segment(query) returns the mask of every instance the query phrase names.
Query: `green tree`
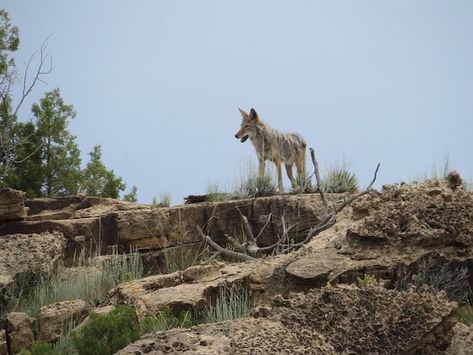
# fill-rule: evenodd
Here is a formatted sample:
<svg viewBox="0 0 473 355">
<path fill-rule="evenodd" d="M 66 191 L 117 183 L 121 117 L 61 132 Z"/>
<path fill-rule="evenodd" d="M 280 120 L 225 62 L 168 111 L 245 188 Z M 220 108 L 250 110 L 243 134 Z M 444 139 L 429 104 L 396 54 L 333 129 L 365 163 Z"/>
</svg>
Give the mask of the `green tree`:
<svg viewBox="0 0 473 355">
<path fill-rule="evenodd" d="M 128 193 L 123 196 L 123 200 L 131 202 L 137 202 L 137 188 L 136 186 L 132 186 L 132 187 L 129 193 Z"/>
<path fill-rule="evenodd" d="M 121 178 L 116 176 L 113 170 L 108 170 L 102 162 L 102 151 L 100 145 L 96 145 L 90 153 L 90 160 L 83 172 L 83 180 L 81 188 L 81 192 L 82 192 L 89 196 L 118 198 L 121 190 L 122 192 L 126 187 Z"/>
<path fill-rule="evenodd" d="M 48 65 L 46 49 L 48 40 L 44 41 L 39 51 L 39 60 L 36 68 L 31 68 L 36 61 L 36 53 L 32 54 L 26 64 L 23 77 L 17 67 L 13 56 L 19 47 L 20 40 L 18 27 L 12 25 L 7 11 L 0 9 L 0 187 L 12 182 L 21 180 L 16 174 L 30 170 L 31 166 L 26 166 L 29 158 L 38 152 L 39 146 L 31 147 L 34 142 L 34 138 L 31 134 L 31 126 L 27 123 L 18 122 L 19 111 L 26 99 L 37 83 L 42 81 L 43 76 L 51 72 L 52 64 Z M 18 99 L 13 103 L 13 95 Z M 34 72 L 33 76 L 27 74 Z M 30 189 L 35 190 L 35 185 Z M 21 88 L 17 87 L 20 82 Z M 12 170 L 16 170 L 15 174 Z"/>
<path fill-rule="evenodd" d="M 0 9 L 0 75 L 5 75 L 14 64 L 14 59 L 10 57 L 11 53 L 16 51 L 18 49 L 20 41 L 19 36 L 19 29 L 11 24 L 9 15 L 7 11 Z"/>
<path fill-rule="evenodd" d="M 4 10 L 0 8 L 0 182 L 7 173 L 10 167 L 16 159 L 14 133 L 16 118 L 13 113 L 12 102 L 10 95 L 10 89 L 15 79 L 14 77 L 16 71 L 14 58 L 10 56 L 19 48 L 19 31 L 16 26 L 12 26 L 8 13 Z"/>
<path fill-rule="evenodd" d="M 32 108 L 33 115 L 36 119 L 36 128 L 39 139 L 41 143 L 42 189 L 43 195 L 50 196 L 62 196 L 76 194 L 78 191 L 81 178 L 81 171 L 80 166 L 81 162 L 79 149 L 76 142 L 76 137 L 71 134 L 68 130 L 68 122 L 76 116 L 72 105 L 65 104 L 58 88 L 45 94 L 38 104 L 34 104 Z"/>
<path fill-rule="evenodd" d="M 41 196 L 42 180 L 42 163 L 41 159 L 42 153 L 42 143 L 35 126 L 33 122 L 28 122 L 24 123 L 20 122 L 15 125 L 15 136 L 21 143 L 16 144 L 16 159 L 11 166 L 4 178 L 4 184 L 13 188 L 25 191 L 28 197 L 32 198 Z"/>
</svg>

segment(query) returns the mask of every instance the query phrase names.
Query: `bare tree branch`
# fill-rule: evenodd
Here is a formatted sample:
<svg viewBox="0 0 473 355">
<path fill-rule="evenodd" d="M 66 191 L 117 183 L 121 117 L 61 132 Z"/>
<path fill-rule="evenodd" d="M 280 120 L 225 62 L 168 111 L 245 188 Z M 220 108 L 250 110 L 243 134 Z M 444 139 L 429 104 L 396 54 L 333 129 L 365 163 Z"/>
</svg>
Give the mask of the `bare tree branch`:
<svg viewBox="0 0 473 355">
<path fill-rule="evenodd" d="M 48 55 L 46 51 L 48 43 L 49 36 L 43 43 L 39 51 L 40 55 L 39 62 L 36 72 L 30 84 L 27 84 L 28 74 L 29 69 L 32 62 L 37 52 L 33 53 L 26 64 L 25 72 L 23 78 L 23 85 L 22 94 L 18 103 L 14 111 L 12 116 L 15 117 L 27 96 L 29 95 L 38 81 L 44 82 L 40 76 L 50 74 L 53 68 L 52 63 L 52 59 L 50 56 L 50 64 L 48 68 L 44 70 L 44 66 Z"/>
<path fill-rule="evenodd" d="M 200 226 L 197 226 L 197 230 L 199 234 L 199 235 L 202 239 L 204 241 L 209 245 L 216 250 L 221 254 L 234 258 L 235 258 L 246 261 L 248 260 L 252 260 L 256 259 L 246 254 L 236 252 L 226 249 L 222 247 L 216 243 L 208 236 L 204 234 Z"/>
<path fill-rule="evenodd" d="M 315 157 L 315 152 L 313 148 L 308 149 L 310 150 L 311 159 L 313 163 L 314 167 L 314 171 L 316 178 L 317 187 L 320 195 L 325 207 L 325 210 L 328 211 L 330 207 L 327 199 L 324 192 L 324 188 L 322 185 L 319 170 L 318 163 Z"/>
</svg>

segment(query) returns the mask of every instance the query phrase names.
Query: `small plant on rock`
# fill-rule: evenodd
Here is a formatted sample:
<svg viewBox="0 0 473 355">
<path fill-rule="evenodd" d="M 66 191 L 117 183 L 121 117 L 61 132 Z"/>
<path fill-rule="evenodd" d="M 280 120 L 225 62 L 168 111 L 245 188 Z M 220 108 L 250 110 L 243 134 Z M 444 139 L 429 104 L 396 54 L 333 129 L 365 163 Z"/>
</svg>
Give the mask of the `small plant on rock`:
<svg viewBox="0 0 473 355">
<path fill-rule="evenodd" d="M 357 277 L 357 283 L 360 288 L 362 288 L 368 285 L 377 283 L 376 275 L 366 274 L 362 277 L 364 278 Z"/>
<path fill-rule="evenodd" d="M 468 326 L 473 325 L 473 306 L 469 303 L 465 303 L 467 304 L 460 305 L 458 309 L 458 311 L 459 321 L 464 324 Z"/>
<path fill-rule="evenodd" d="M 312 185 L 310 177 L 306 175 L 298 175 L 295 179 L 294 183 L 293 192 L 297 193 L 298 194 L 304 193 L 308 193 L 312 192 Z"/>
<path fill-rule="evenodd" d="M 325 192 L 335 193 L 352 192 L 357 191 L 358 187 L 358 178 L 352 173 L 348 169 L 345 164 L 340 165 L 340 166 L 330 169 L 327 173 L 322 182 L 323 187 Z"/>
</svg>

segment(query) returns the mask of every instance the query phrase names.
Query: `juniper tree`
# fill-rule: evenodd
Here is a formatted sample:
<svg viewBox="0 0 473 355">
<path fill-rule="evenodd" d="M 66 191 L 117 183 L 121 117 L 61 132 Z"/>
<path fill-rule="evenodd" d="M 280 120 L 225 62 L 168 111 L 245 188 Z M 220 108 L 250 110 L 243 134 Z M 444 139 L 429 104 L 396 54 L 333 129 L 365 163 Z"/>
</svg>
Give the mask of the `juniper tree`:
<svg viewBox="0 0 473 355">
<path fill-rule="evenodd" d="M 35 124 L 38 136 L 41 143 L 41 150 L 40 157 L 42 168 L 42 194 L 46 196 L 60 196 L 76 194 L 79 189 L 81 174 L 80 163 L 81 165 L 80 151 L 76 142 L 76 137 L 68 131 L 68 124 L 76 115 L 72 105 L 66 104 L 60 94 L 59 88 L 46 93 L 40 100 L 39 104 L 34 104 L 32 108 L 33 115 L 36 120 Z"/>
<path fill-rule="evenodd" d="M 118 198 L 121 190 L 122 192 L 126 187 L 121 178 L 116 176 L 113 170 L 108 170 L 102 162 L 102 150 L 100 145 L 96 145 L 90 153 L 90 160 L 83 172 L 83 180 L 81 188 L 81 192 L 82 192 L 89 196 L 107 197 L 114 198 Z"/>
</svg>

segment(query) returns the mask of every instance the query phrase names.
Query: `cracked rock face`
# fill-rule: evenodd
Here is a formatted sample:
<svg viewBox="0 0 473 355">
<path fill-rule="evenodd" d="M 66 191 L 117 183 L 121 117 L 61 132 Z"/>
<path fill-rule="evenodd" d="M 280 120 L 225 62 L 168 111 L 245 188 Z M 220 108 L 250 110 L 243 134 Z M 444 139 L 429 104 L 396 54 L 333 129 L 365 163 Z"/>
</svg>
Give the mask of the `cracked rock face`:
<svg viewBox="0 0 473 355">
<path fill-rule="evenodd" d="M 275 299 L 275 307 L 257 318 L 249 317 L 213 324 L 197 326 L 187 330 L 177 329 L 149 335 L 121 350 L 118 354 L 174 354 L 181 353 L 204 354 L 265 354 L 272 353 L 319 354 L 356 353 L 437 353 L 448 347 L 453 334 L 455 303 L 448 300 L 444 293 L 436 293 L 429 290 L 416 291 L 412 290 L 400 292 L 386 289 L 378 285 L 371 285 L 364 288 L 345 285 L 312 290 L 305 295 L 299 294 L 293 298 L 285 299 L 281 297 Z"/>
</svg>

